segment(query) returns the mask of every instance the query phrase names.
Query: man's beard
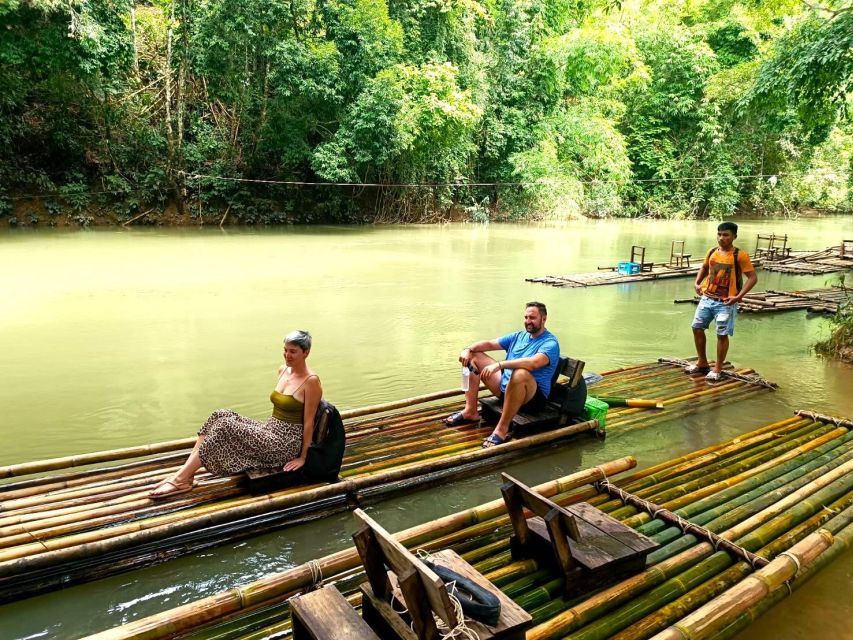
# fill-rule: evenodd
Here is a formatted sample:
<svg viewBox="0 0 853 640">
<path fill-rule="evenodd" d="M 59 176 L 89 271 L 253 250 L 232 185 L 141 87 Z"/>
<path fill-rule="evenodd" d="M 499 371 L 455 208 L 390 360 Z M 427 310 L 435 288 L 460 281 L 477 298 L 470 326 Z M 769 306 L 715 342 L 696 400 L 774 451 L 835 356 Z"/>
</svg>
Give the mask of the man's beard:
<svg viewBox="0 0 853 640">
<path fill-rule="evenodd" d="M 530 323 L 532 324 L 527 324 L 525 325 L 525 329 L 528 333 L 533 334 L 539 331 L 541 327 L 541 325 L 537 325 Z"/>
</svg>

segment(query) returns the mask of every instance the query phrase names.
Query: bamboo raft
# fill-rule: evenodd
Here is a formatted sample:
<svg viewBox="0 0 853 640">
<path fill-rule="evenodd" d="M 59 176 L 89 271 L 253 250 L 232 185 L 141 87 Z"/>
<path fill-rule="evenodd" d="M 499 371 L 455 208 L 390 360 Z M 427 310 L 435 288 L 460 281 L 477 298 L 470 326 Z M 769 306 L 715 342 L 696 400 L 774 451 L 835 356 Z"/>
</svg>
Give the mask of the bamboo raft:
<svg viewBox="0 0 853 640">
<path fill-rule="evenodd" d="M 553 561 L 529 559 L 513 560 L 510 548 L 511 523 L 502 498 L 396 533 L 396 538 L 408 548 L 434 552 L 451 548 L 534 618 L 525 636 L 527 640 L 670 639 L 730 638 L 844 552 L 853 542 L 853 438 L 851 421 L 802 411 L 737 437 L 630 474 L 637 462 L 633 457 L 621 458 L 538 486 L 534 490 L 564 507 L 585 501 L 661 545 L 645 558 L 645 567 L 600 590 L 573 597 L 566 596 L 561 572 Z M 350 548 L 242 586 L 91 636 L 91 640 L 149 639 L 172 637 L 203 639 L 290 637 L 289 598 L 323 584 L 334 584 L 356 609 L 362 602 L 356 586 L 365 579 L 356 549 Z M 648 510 L 628 505 L 638 501 L 655 505 Z"/>
<path fill-rule="evenodd" d="M 833 315 L 838 313 L 840 306 L 847 302 L 850 296 L 850 288 L 836 285 L 828 288 L 790 291 L 771 290 L 748 293 L 738 305 L 738 312 L 753 313 L 768 313 L 795 310 L 806 310 L 811 313 L 819 313 Z M 683 303 L 691 303 L 698 304 L 700 298 L 696 296 L 691 298 L 673 300 L 676 304 Z"/>
<path fill-rule="evenodd" d="M 194 491 L 163 501 L 152 501 L 146 495 L 159 479 L 178 469 L 195 438 L 0 467 L 0 477 L 14 479 L 0 485 L 0 602 L 17 599 L 77 582 L 99 578 L 299 522 L 374 501 L 386 495 L 475 473 L 566 444 L 573 435 L 597 428 L 594 420 L 520 438 L 499 447 L 481 449 L 481 442 L 492 428 L 481 424 L 449 429 L 440 419 L 462 406 L 456 390 L 342 413 L 349 436 L 339 483 L 295 487 L 253 496 L 246 490 L 244 475 L 218 478 L 200 474 Z M 709 386 L 701 376 L 686 376 L 681 369 L 685 361 L 662 359 L 658 362 L 609 371 L 590 390 L 594 395 L 647 398 L 664 410 L 622 406 L 609 410 L 606 427 L 610 434 L 647 427 L 761 393 L 773 387 L 750 370 L 727 369 L 723 381 Z M 90 464 L 86 470 L 72 469 Z"/>
<path fill-rule="evenodd" d="M 783 258 L 765 262 L 764 267 L 767 271 L 773 271 L 791 274 L 815 275 L 839 272 L 853 268 L 853 256 L 849 252 L 843 253 L 841 245 L 827 248 L 820 251 L 796 251 Z"/>
<path fill-rule="evenodd" d="M 690 266 L 677 266 L 666 263 L 656 263 L 650 264 L 650 269 L 632 274 L 619 273 L 615 267 L 600 267 L 598 271 L 594 272 L 526 278 L 524 281 L 545 284 L 560 288 L 577 288 L 606 285 L 623 284 L 646 281 L 664 280 L 674 278 L 695 277 L 702 263 L 700 260 L 697 264 Z M 761 268 L 763 264 L 762 260 L 753 257 L 752 262 L 756 269 Z"/>
<path fill-rule="evenodd" d="M 695 277 L 702 263 L 689 267 L 685 266 L 679 267 L 664 263 L 652 265 L 651 270 L 633 274 L 619 273 L 613 266 L 594 272 L 526 278 L 527 282 L 541 283 L 561 288 L 575 288 L 630 283 L 644 281 L 688 277 Z"/>
</svg>

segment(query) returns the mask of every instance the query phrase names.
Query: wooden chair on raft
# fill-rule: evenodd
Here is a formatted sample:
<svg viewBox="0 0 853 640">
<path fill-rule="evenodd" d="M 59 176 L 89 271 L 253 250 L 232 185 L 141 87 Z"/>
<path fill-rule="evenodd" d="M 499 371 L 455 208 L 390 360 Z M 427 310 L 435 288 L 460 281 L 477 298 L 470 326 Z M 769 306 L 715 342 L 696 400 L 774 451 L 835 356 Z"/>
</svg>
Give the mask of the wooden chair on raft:
<svg viewBox="0 0 853 640">
<path fill-rule="evenodd" d="M 691 254 L 685 252 L 685 240 L 677 240 L 671 242 L 671 252 L 669 262 L 669 266 L 675 268 L 690 268 L 690 262 Z"/>
<path fill-rule="evenodd" d="M 762 258 L 770 261 L 789 257 L 791 250 L 787 245 L 788 238 L 787 234 L 783 235 L 778 235 L 774 233 L 768 234 L 757 234 L 756 239 L 756 247 L 754 255 L 755 258 Z"/>
<path fill-rule="evenodd" d="M 512 424 L 513 432 L 530 431 L 564 425 L 581 414 L 586 397 L 586 386 L 583 380 L 584 361 L 574 359 L 561 355 L 551 381 L 551 390 L 545 409 L 535 414 L 520 412 L 514 417 Z M 487 397 L 480 400 L 483 419 L 489 422 L 498 422 L 503 409 L 503 403 L 499 397 Z M 563 385 L 556 384 L 561 374 L 569 380 Z"/>
<path fill-rule="evenodd" d="M 565 596 L 570 597 L 609 585 L 644 568 L 647 554 L 658 548 L 658 544 L 587 503 L 579 503 L 563 508 L 506 473 L 501 475 L 505 482 L 501 490 L 514 533 L 511 539 L 511 551 L 513 559 L 534 557 L 549 566 L 555 561 L 565 580 Z M 535 514 L 530 519 L 525 516 L 524 508 Z"/>
<path fill-rule="evenodd" d="M 367 623 L 362 619 L 336 587 L 332 586 L 325 586 L 319 589 L 291 599 L 292 636 L 294 640 L 380 640 Z"/>
<path fill-rule="evenodd" d="M 638 245 L 632 245 L 631 252 L 630 262 L 640 265 L 640 272 L 651 272 L 654 267 L 654 263 L 645 261 L 646 248 Z"/>
<path fill-rule="evenodd" d="M 362 596 L 362 617 L 383 640 L 437 640 L 441 637 L 436 621 L 436 617 L 450 629 L 456 628 L 460 621 L 445 584 L 435 572 L 410 552 L 383 528 L 360 509 L 355 509 L 354 514 L 360 526 L 353 538 L 369 581 L 359 586 Z M 532 624 L 532 617 L 505 595 L 451 549 L 432 554 L 435 562 L 456 572 L 496 596 L 500 602 L 500 613 L 496 625 L 490 626 L 471 620 L 465 620 L 465 626 L 476 632 L 481 640 L 523 640 L 526 631 Z"/>
</svg>

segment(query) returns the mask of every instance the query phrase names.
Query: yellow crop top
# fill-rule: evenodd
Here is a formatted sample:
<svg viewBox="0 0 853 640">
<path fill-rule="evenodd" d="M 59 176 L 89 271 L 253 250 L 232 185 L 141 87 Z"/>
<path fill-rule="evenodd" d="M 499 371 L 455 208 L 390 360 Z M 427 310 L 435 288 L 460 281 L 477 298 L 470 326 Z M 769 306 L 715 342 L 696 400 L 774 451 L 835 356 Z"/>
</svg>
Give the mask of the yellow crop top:
<svg viewBox="0 0 853 640">
<path fill-rule="evenodd" d="M 298 400 L 293 395 L 285 395 L 273 389 L 270 397 L 273 407 L 272 415 L 277 419 L 294 424 L 303 424 L 304 416 L 304 403 Z"/>
</svg>

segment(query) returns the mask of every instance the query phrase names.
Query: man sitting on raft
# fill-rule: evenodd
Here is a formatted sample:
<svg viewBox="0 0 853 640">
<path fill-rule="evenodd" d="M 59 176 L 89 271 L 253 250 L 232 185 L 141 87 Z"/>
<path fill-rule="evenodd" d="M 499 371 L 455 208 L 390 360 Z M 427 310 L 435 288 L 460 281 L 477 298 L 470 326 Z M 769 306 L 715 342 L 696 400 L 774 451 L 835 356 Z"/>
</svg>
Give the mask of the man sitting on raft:
<svg viewBox="0 0 853 640">
<path fill-rule="evenodd" d="M 556 336 L 544 328 L 548 313 L 545 304 L 535 301 L 526 303 L 524 317 L 524 330 L 508 334 L 497 339 L 480 341 L 465 348 L 461 353 L 459 359 L 463 367 L 468 367 L 471 373 L 463 411 L 452 414 L 444 421 L 449 427 L 478 422 L 478 392 L 481 380 L 493 394 L 502 398 L 503 407 L 500 419 L 493 432 L 482 444 L 486 448 L 504 443 L 511 439 L 509 431 L 513 418 L 521 411 L 535 413 L 544 409 L 551 389 L 551 380 L 559 361 L 560 349 Z M 500 349 L 506 350 L 506 359 L 498 362 L 484 353 Z"/>
</svg>

